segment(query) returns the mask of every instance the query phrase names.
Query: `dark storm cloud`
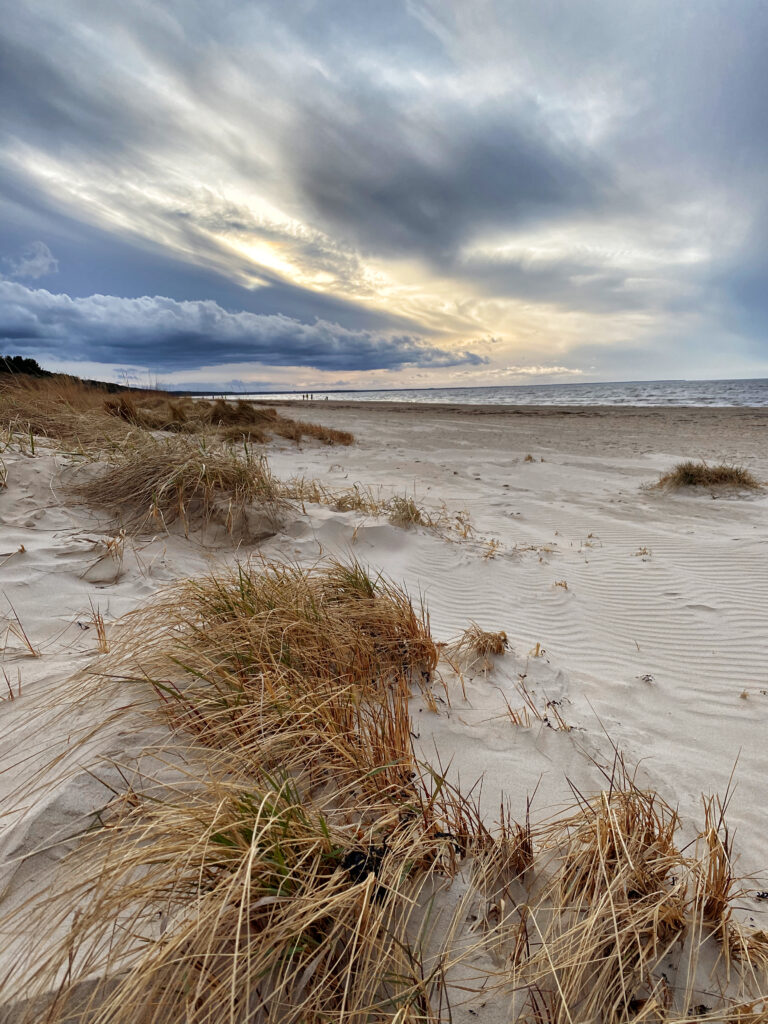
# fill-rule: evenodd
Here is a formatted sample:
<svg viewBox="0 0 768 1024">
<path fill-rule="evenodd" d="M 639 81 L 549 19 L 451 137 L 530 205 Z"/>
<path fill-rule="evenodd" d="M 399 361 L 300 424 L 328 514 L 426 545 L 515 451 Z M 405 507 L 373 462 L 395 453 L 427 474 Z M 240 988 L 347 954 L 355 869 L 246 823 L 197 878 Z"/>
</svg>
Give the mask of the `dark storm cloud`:
<svg viewBox="0 0 768 1024">
<path fill-rule="evenodd" d="M 477 110 L 452 100 L 436 111 L 429 103 L 414 111 L 413 97 L 388 98 L 362 87 L 356 94 L 334 96 L 321 107 L 306 105 L 291 126 L 289 146 L 299 188 L 322 222 L 368 252 L 417 253 L 439 264 L 449 263 L 457 248 L 492 227 L 496 231 L 598 209 L 608 203 L 612 187 L 607 169 L 575 143 L 568 147 L 551 133 L 542 113 L 532 101 L 525 105 L 509 97 L 505 104 L 487 103 Z"/>
<path fill-rule="evenodd" d="M 0 34 L 0 93 L 5 101 L 0 131 L 4 136 L 20 138 L 54 155 L 85 154 L 114 161 L 130 160 L 133 152 L 149 151 L 155 144 L 166 144 L 179 137 L 178 128 L 162 118 L 163 103 L 159 108 L 152 90 L 137 76 L 128 74 L 118 78 L 107 73 L 103 55 L 94 54 L 80 33 L 52 32 L 49 26 L 18 8 L 5 24 L 15 26 L 15 32 Z"/>
<path fill-rule="evenodd" d="M 406 335 L 383 335 L 370 331 L 350 330 L 324 320 L 309 324 L 281 315 L 258 315 L 245 312 L 229 313 L 213 301 L 182 302 L 159 296 L 129 299 L 98 295 L 77 299 L 0 280 L 0 341 L 25 353 L 53 355 L 62 360 L 86 360 L 113 364 L 123 362 L 128 352 L 133 363 L 164 372 L 201 366 L 252 361 L 273 366 L 307 366 L 323 370 L 395 369 L 408 365 L 437 368 L 462 364 L 483 365 L 484 358 L 472 353 L 444 351 Z"/>
</svg>

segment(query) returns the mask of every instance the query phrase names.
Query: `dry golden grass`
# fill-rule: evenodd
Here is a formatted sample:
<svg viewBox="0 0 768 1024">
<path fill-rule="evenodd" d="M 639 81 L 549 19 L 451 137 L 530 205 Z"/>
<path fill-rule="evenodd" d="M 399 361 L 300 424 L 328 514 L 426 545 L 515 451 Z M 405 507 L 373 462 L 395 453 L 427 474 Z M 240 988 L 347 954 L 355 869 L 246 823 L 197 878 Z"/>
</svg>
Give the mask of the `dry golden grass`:
<svg viewBox="0 0 768 1024">
<path fill-rule="evenodd" d="M 411 684 L 428 690 L 438 658 L 425 615 L 404 592 L 381 577 L 372 577 L 356 562 L 309 570 L 290 565 L 246 564 L 226 573 L 173 588 L 161 602 L 129 619 L 132 624 L 121 649 L 134 652 L 141 636 L 146 653 L 141 662 L 144 674 L 155 679 L 157 666 L 178 661 L 189 674 L 168 690 L 158 684 L 169 709 L 175 700 L 178 714 L 192 729 L 214 739 L 219 747 L 263 742 L 263 725 L 267 707 L 278 707 L 282 725 L 270 728 L 270 741 L 278 739 L 286 728 L 300 730 L 308 707 L 313 715 L 318 702 L 330 718 L 327 727 L 317 739 L 326 744 L 354 747 L 358 767 L 371 757 L 378 766 L 376 738 L 363 743 L 363 734 L 380 726 L 378 704 L 392 715 L 387 727 L 398 728 L 396 747 L 410 764 L 407 699 Z M 258 705 L 255 736 L 249 734 L 250 706 Z M 396 760 L 389 766 L 400 779 Z M 326 750 L 330 765 L 337 760 Z M 395 703 L 406 702 L 395 714 Z"/>
<path fill-rule="evenodd" d="M 336 444 L 348 446 L 354 443 L 354 436 L 349 432 L 326 427 L 302 421 L 296 421 L 283 417 L 279 417 L 273 428 L 277 435 L 299 442 L 305 437 L 310 437 L 321 441 L 327 444 Z"/>
<path fill-rule="evenodd" d="M 679 815 L 657 793 L 639 787 L 618 756 L 596 795 L 575 794 L 575 806 L 536 826 L 515 823 L 503 805 L 496 828 L 487 828 L 476 805 L 450 785 L 443 772 L 418 761 L 413 752 L 409 701 L 419 692 L 429 705 L 438 657 L 426 614 L 399 588 L 354 562 L 314 567 L 253 563 L 176 585 L 113 632 L 95 687 L 108 678 L 141 692 L 149 681 L 160 702 L 147 710 L 171 727 L 167 778 L 136 774 L 100 814 L 71 857 L 62 887 L 41 893 L 0 923 L 5 939 L 26 941 L 0 986 L 23 979 L 27 1006 L 17 1006 L 13 1024 L 269 1024 L 445 1024 L 464 999 L 474 1015 L 493 1004 L 519 1024 L 682 1024 L 693 1016 L 713 1023 L 764 1024 L 768 1018 L 768 937 L 737 920 L 740 897 L 723 803 L 708 798 L 698 842 L 681 848 Z M 505 638 L 471 625 L 462 647 L 488 657 L 503 650 Z"/>
<path fill-rule="evenodd" d="M 704 462 L 689 461 L 680 462 L 671 470 L 661 476 L 655 486 L 670 488 L 697 487 L 725 487 L 737 489 L 757 489 L 761 487 L 760 482 L 747 470 L 740 466 L 726 464 L 710 465 Z"/>
<path fill-rule="evenodd" d="M 732 879 L 726 903 L 721 902 L 723 872 L 709 872 L 710 828 L 723 837 L 719 813 L 705 812 L 704 851 L 680 852 L 678 815 L 657 793 L 640 789 L 619 762 L 603 791 L 539 826 L 514 823 L 503 808 L 493 835 L 484 827 L 475 808 L 447 785 L 444 777 L 415 763 L 408 786 L 385 785 L 363 796 L 353 771 L 329 787 L 327 773 L 314 771 L 319 747 L 304 746 L 264 701 L 269 727 L 285 728 L 290 738 L 280 769 L 268 768 L 255 747 L 190 764 L 194 776 L 161 791 L 132 788 L 101 816 L 101 828 L 84 839 L 71 867 L 72 887 L 39 907 L 47 928 L 67 925 L 62 940 L 42 953 L 38 939 L 31 942 L 36 964 L 28 995 L 47 994 L 47 1017 L 34 1010 L 13 1020 L 64 1024 L 90 978 L 82 1017 L 95 1024 L 300 1022 L 438 1024 L 451 1019 L 446 996 L 505 1007 L 509 1021 L 606 1024 L 634 1021 L 680 1024 L 691 1018 L 765 1024 L 768 1007 L 768 938 L 731 920 Z M 310 736 L 328 726 L 321 699 L 303 723 Z M 439 902 L 463 872 L 462 898 Z"/>
<path fill-rule="evenodd" d="M 398 495 L 386 497 L 370 488 L 358 485 L 342 490 L 334 490 L 326 487 L 318 481 L 296 477 L 281 485 L 281 492 L 286 499 L 306 503 L 315 503 L 329 506 L 340 512 L 357 511 L 369 516 L 386 516 L 391 524 L 403 529 L 420 526 L 448 538 L 467 539 L 473 535 L 473 529 L 467 512 L 452 512 L 445 506 L 429 509 L 417 503 L 413 497 L 408 495 Z"/>
<path fill-rule="evenodd" d="M 445 653 L 454 665 L 471 669 L 479 666 L 486 671 L 490 670 L 493 666 L 492 657 L 503 655 L 509 647 L 506 633 L 502 631 L 495 632 L 483 630 L 477 623 L 472 622 L 459 637 L 446 645 Z"/>
<path fill-rule="evenodd" d="M 70 488 L 76 497 L 93 507 L 105 510 L 119 526 L 131 532 L 166 528 L 179 519 L 188 533 L 190 526 L 204 525 L 214 520 L 224 523 L 230 533 L 247 532 L 246 510 L 254 505 L 277 523 L 281 511 L 286 505 L 264 457 L 255 455 L 245 446 L 240 450 L 206 442 L 194 436 L 177 436 L 158 439 L 144 432 L 115 452 L 106 463 L 85 481 L 77 482 Z"/>
<path fill-rule="evenodd" d="M 28 995 L 50 993 L 46 1021 L 67 1020 L 87 978 L 95 979 L 84 1008 L 88 1021 L 118 1024 L 247 1022 L 434 1022 L 445 1020 L 444 978 L 478 943 L 456 943 L 457 920 L 466 914 L 465 904 L 440 916 L 433 900 L 455 875 L 470 846 L 487 838 L 475 809 L 434 772 L 421 770 L 411 752 L 408 700 L 412 684 L 425 687 L 438 658 L 425 621 L 400 589 L 350 563 L 310 571 L 288 566 L 249 567 L 175 588 L 160 605 L 132 618 L 107 671 L 132 669 L 153 680 L 175 733 L 196 745 L 194 776 L 161 793 L 150 779 L 148 795 L 134 787 L 101 816 L 102 827 L 83 842 L 72 867 L 73 887 L 41 904 L 48 928 L 67 922 L 64 940 L 38 959 Z"/>
<path fill-rule="evenodd" d="M 216 433 L 218 438 L 226 442 L 239 442 L 265 444 L 269 439 L 269 434 L 261 427 L 255 424 L 250 426 L 234 425 L 219 427 Z"/>
<path fill-rule="evenodd" d="M 308 437 L 329 444 L 349 445 L 355 441 L 352 434 L 314 424 L 298 422 L 280 416 L 275 409 L 244 401 L 206 401 L 159 391 L 126 391 L 110 396 L 105 387 L 90 385 L 71 377 L 34 378 L 17 375 L 4 375 L 0 385 L 0 426 L 18 435 L 42 436 L 53 442 L 88 452 L 116 446 L 137 432 L 156 431 L 219 436 L 226 440 L 246 439 L 261 443 L 273 436 L 283 436 L 299 442 Z"/>
<path fill-rule="evenodd" d="M 136 396 L 123 395 L 105 402 L 105 411 L 146 429 L 191 433 L 214 433 L 227 439 L 240 439 L 265 440 L 273 435 L 283 437 L 298 443 L 308 437 L 330 444 L 350 445 L 355 441 L 352 434 L 315 424 L 297 421 L 279 415 L 274 408 L 259 406 L 247 401 L 226 401 L 222 399 L 211 401 L 181 397 L 174 400 L 167 396 L 151 396 L 139 406 L 136 402 L 143 397 L 140 393 Z"/>
<path fill-rule="evenodd" d="M 708 1020 L 764 1022 L 768 1013 L 768 984 L 763 933 L 733 927 L 728 920 L 731 899 L 722 902 L 724 876 L 720 866 L 711 871 L 712 831 L 721 836 L 723 824 L 708 809 L 704 835 L 706 852 L 687 857 L 676 843 L 679 826 L 677 813 L 654 792 L 640 789 L 618 760 L 605 792 L 588 800 L 580 797 L 574 811 L 534 830 L 531 838 L 533 873 L 523 878 L 519 870 L 499 879 L 485 914 L 486 920 L 505 919 L 501 949 L 507 952 L 513 1020 L 621 1024 L 629 1021 L 680 1022 L 696 1015 Z M 486 877 L 486 891 L 494 891 Z"/>
<path fill-rule="evenodd" d="M 445 930 L 448 940 L 430 950 L 428 922 L 433 891 L 454 873 L 452 844 L 419 815 L 407 819 L 393 811 L 364 830 L 339 818 L 333 807 L 311 802 L 290 779 L 246 779 L 233 775 L 227 782 L 210 780 L 197 790 L 168 794 L 159 802 L 134 797 L 114 806 L 103 830 L 83 845 L 99 884 L 80 893 L 82 908 L 69 929 L 66 942 L 68 968 L 48 1006 L 46 1021 L 66 1020 L 83 977 L 96 979 L 83 1010 L 92 1024 L 140 1024 L 246 1022 L 433 1022 L 445 1021 L 444 976 L 463 953 L 452 950 L 450 919 Z M 58 965 L 54 959 L 39 965 L 38 978 L 53 977 Z"/>
<path fill-rule="evenodd" d="M 422 507 L 417 504 L 411 496 L 394 496 L 389 503 L 389 522 L 404 529 L 414 526 L 432 527 L 435 523 L 434 518 Z"/>
<path fill-rule="evenodd" d="M 126 420 L 104 415 L 103 408 L 106 392 L 68 377 L 56 377 L 42 379 L 10 376 L 0 381 L 0 423 L 7 431 L 22 438 L 42 437 L 70 448 L 83 449 L 94 447 L 109 447 L 124 440 L 131 432 L 131 426 Z"/>
</svg>

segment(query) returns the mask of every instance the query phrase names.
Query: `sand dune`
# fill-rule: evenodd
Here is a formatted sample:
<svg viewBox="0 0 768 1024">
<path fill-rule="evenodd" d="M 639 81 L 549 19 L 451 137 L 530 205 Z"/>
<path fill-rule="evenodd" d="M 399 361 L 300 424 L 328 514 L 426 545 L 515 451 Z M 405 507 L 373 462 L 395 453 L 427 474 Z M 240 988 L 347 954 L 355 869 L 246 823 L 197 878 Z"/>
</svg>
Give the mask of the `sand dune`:
<svg viewBox="0 0 768 1024">
<path fill-rule="evenodd" d="M 289 514 L 283 529 L 257 550 L 266 558 L 313 564 L 324 557 L 351 555 L 424 598 L 435 639 L 448 642 L 474 620 L 485 629 L 506 631 L 511 649 L 490 668 L 467 668 L 462 679 L 443 666 L 450 702 L 437 716 L 415 699 L 411 713 L 417 751 L 469 787 L 482 777 L 482 809 L 492 821 L 504 793 L 519 816 L 535 791 L 534 812 L 543 816 L 572 797 L 569 782 L 585 793 L 600 789 L 598 765 L 610 763 L 613 744 L 682 815 L 684 829 L 700 817 L 701 792 L 725 791 L 733 774 L 735 788 L 728 819 L 738 833 L 739 871 L 752 876 L 755 891 L 768 888 L 762 751 L 768 714 L 768 490 L 749 495 L 663 493 L 644 487 L 675 461 L 691 455 L 738 455 L 762 479 L 768 478 L 763 415 L 725 410 L 600 414 L 471 416 L 438 409 L 355 408 L 313 408 L 314 419 L 356 433 L 357 445 L 346 449 L 281 444 L 269 453 L 277 477 L 305 476 L 340 489 L 356 483 L 391 493 L 414 493 L 423 504 L 469 514 L 474 530 L 466 539 L 421 528 L 403 530 L 382 519 L 310 504 Z M 97 612 L 109 626 L 169 583 L 257 551 L 224 543 L 218 533 L 186 539 L 180 531 L 116 542 L 115 529 L 66 498 L 67 459 L 49 452 L 34 458 L 6 453 L 7 485 L 0 493 L 0 591 L 3 596 L 0 725 L 0 852 L 4 862 L 2 908 L 14 907 L 55 873 L 65 848 L 57 844 L 104 802 L 109 772 L 96 779 L 89 765 L 111 758 L 126 763 L 162 737 L 155 730 L 114 716 L 128 698 L 119 686 L 97 693 L 67 682 L 78 675 L 84 680 L 101 654 Z M 508 711 L 525 707 L 525 692 L 540 712 L 526 727 L 512 724 Z M 744 898 L 747 920 L 768 925 L 765 903 Z"/>
</svg>

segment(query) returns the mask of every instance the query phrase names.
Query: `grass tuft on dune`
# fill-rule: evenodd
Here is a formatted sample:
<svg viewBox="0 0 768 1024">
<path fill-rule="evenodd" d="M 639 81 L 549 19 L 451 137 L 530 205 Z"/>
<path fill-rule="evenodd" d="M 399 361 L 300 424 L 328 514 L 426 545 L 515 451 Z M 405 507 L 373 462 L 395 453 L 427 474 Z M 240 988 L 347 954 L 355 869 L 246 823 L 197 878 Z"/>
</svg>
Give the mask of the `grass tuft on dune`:
<svg viewBox="0 0 768 1024">
<path fill-rule="evenodd" d="M 187 533 L 192 525 L 204 525 L 214 520 L 223 522 L 230 533 L 246 528 L 247 509 L 254 506 L 276 523 L 286 504 L 263 456 L 255 454 L 245 445 L 240 451 L 193 436 L 157 437 L 144 433 L 125 444 L 87 478 L 72 485 L 72 493 L 83 502 L 107 512 L 118 525 L 131 532 L 167 527 L 179 519 Z"/>
<path fill-rule="evenodd" d="M 737 489 L 757 489 L 761 487 L 760 482 L 744 467 L 728 464 L 710 465 L 703 461 L 699 462 L 688 460 L 678 464 L 659 478 L 656 486 L 670 488 L 699 487 L 727 487 Z"/>
<path fill-rule="evenodd" d="M 509 648 L 508 638 L 504 631 L 489 631 L 482 629 L 476 622 L 471 622 L 459 637 L 446 645 L 446 653 L 453 663 L 462 664 L 469 669 L 479 664 L 486 670 L 490 669 L 493 665 L 491 658 L 503 655 Z"/>
<path fill-rule="evenodd" d="M 251 566 L 172 588 L 165 601 L 132 618 L 109 672 L 132 669 L 155 684 L 166 720 L 194 747 L 195 774 L 160 792 L 151 782 L 116 798 L 75 857 L 77 883 L 42 906 L 48 926 L 69 921 L 61 946 L 38 958 L 29 993 L 41 992 L 50 1022 L 67 1020 L 87 978 L 96 979 L 83 1008 L 93 1024 L 145 1024 L 184 1020 L 190 1024 L 257 1021 L 427 1021 L 436 1024 L 445 1017 L 445 977 L 477 944 L 456 941 L 456 913 L 435 906 L 436 893 L 455 877 L 469 838 L 484 834 L 475 809 L 432 772 L 421 770 L 412 754 L 408 708 L 411 683 L 426 687 L 438 657 L 425 620 L 403 591 L 355 564 L 334 563 L 312 571 L 290 566 Z M 70 966 L 60 983 L 62 958 Z"/>
</svg>

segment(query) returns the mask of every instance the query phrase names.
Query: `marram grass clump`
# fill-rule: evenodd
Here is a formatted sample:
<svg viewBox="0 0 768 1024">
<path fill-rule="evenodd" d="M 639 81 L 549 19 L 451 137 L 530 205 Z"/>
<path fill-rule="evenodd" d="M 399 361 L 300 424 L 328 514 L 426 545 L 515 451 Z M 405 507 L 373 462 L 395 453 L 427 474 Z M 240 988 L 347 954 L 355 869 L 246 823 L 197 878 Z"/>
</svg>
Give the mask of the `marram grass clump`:
<svg viewBox="0 0 768 1024">
<path fill-rule="evenodd" d="M 74 495 L 93 507 L 105 510 L 117 524 L 130 532 L 165 529 L 179 519 L 186 530 L 215 521 L 222 522 L 230 533 L 241 531 L 247 533 L 247 510 L 256 507 L 276 524 L 286 505 L 264 457 L 256 454 L 246 445 L 239 449 L 214 443 L 192 436 L 176 436 L 157 439 L 150 434 L 142 434 L 115 451 L 105 466 L 97 466 L 88 478 L 72 485 Z"/>
<path fill-rule="evenodd" d="M 659 478 L 656 486 L 667 488 L 702 487 L 723 487 L 754 490 L 761 487 L 760 482 L 746 468 L 736 465 L 723 463 L 711 465 L 703 461 L 699 462 L 688 460 L 679 463 Z"/>
<path fill-rule="evenodd" d="M 125 639 L 116 649 L 125 651 L 129 666 L 139 664 L 143 677 L 155 681 L 173 721 L 210 746 L 243 752 L 248 759 L 283 767 L 298 755 L 310 757 L 319 775 L 372 772 L 372 789 L 381 792 L 388 779 L 400 786 L 407 780 L 411 765 L 408 701 L 412 685 L 423 690 L 429 704 L 430 682 L 437 665 L 437 649 L 431 637 L 426 615 L 401 588 L 353 563 L 333 563 L 314 569 L 254 562 L 173 587 L 154 604 L 127 620 Z"/>
<path fill-rule="evenodd" d="M 92 1024 L 208 1024 L 439 1023 L 446 1019 L 445 979 L 479 942 L 457 939 L 464 903 L 442 912 L 434 897 L 454 879 L 470 842 L 481 845 L 486 833 L 473 806 L 436 773 L 420 766 L 413 755 L 408 708 L 412 684 L 423 686 L 438 660 L 425 618 L 402 590 L 355 564 L 333 563 L 309 570 L 293 566 L 255 564 L 171 588 L 160 603 L 131 619 L 108 671 L 153 681 L 180 750 L 186 736 L 190 770 L 160 791 L 151 778 L 113 801 L 74 857 L 71 890 L 41 899 L 48 928 L 63 927 L 62 945 L 37 954 L 28 994 L 49 993 L 46 1021 L 61 1024 L 79 1009 Z"/>
<path fill-rule="evenodd" d="M 25 1003 L 11 1009 L 13 1024 L 352 1024 L 437 1024 L 483 1016 L 483 1007 L 502 1007 L 505 1020 L 522 1024 L 682 1024 L 690 1019 L 765 1024 L 768 1014 L 768 935 L 737 920 L 743 891 L 734 877 L 732 841 L 723 821 L 727 803 L 708 798 L 697 842 L 681 845 L 679 814 L 656 793 L 639 787 L 618 756 L 602 773 L 597 795 L 574 790 L 575 806 L 537 824 L 515 824 L 504 800 L 495 826 L 487 828 L 476 803 L 413 752 L 409 699 L 427 687 L 437 659 L 425 616 L 400 589 L 354 563 L 303 567 L 255 563 L 172 587 L 159 602 L 130 617 L 102 673 L 143 695 L 149 680 L 161 701 L 147 711 L 172 726 L 163 779 L 157 750 L 148 775 L 133 769 L 85 833 L 58 882 L 1 920 L 4 938 L 25 943 L 0 980 L 0 988 L 23 977 Z M 504 648 L 504 636 L 471 628 L 467 643 L 489 653 Z"/>
</svg>

